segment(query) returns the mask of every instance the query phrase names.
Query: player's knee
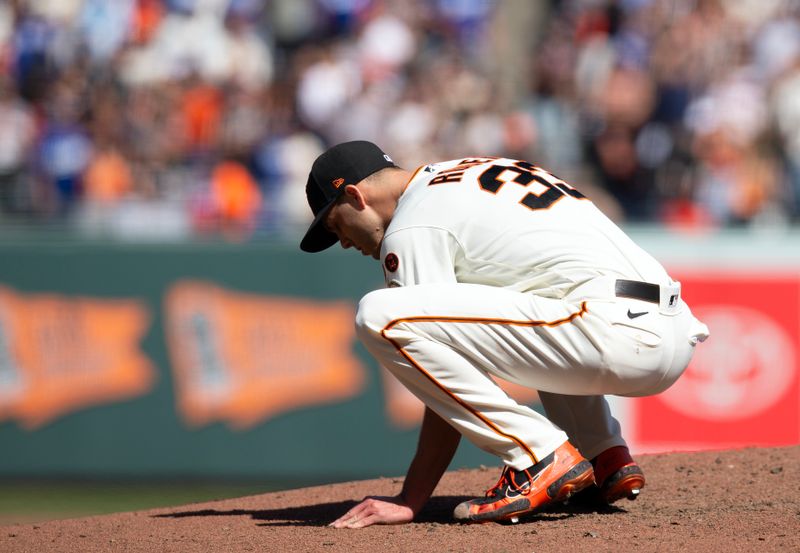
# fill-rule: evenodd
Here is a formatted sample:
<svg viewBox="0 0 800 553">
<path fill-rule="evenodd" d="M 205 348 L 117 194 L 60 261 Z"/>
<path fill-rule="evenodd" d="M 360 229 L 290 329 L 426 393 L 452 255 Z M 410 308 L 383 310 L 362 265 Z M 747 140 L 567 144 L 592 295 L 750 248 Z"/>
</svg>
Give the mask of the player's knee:
<svg viewBox="0 0 800 553">
<path fill-rule="evenodd" d="M 359 337 L 364 341 L 380 338 L 380 334 L 382 330 L 388 323 L 390 319 L 386 309 L 386 303 L 383 299 L 385 290 L 377 290 L 367 294 L 360 300 L 357 311 L 355 321 L 356 331 Z"/>
</svg>

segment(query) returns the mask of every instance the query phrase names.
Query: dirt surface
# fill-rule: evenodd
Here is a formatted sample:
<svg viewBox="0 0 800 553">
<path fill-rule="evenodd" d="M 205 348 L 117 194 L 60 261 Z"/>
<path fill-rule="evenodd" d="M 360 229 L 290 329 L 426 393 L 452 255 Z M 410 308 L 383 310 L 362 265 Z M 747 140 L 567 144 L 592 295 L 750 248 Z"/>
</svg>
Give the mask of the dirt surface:
<svg viewBox="0 0 800 553">
<path fill-rule="evenodd" d="M 389 495 L 398 493 L 402 480 L 389 478 L 316 487 L 185 506 L 103 516 L 0 527 L 0 552 L 198 552 L 271 551 L 291 552 L 418 551 L 488 552 L 535 551 L 614 551 L 800 551 L 800 447 L 641 456 L 639 461 L 649 480 L 638 501 L 624 501 L 603 509 L 574 505 L 559 505 L 514 525 L 464 525 L 451 522 L 450 515 L 455 505 L 495 484 L 500 468 L 447 472 L 429 505 L 414 523 L 401 526 L 375 526 L 360 530 L 336 530 L 325 526 L 366 495 Z"/>
</svg>

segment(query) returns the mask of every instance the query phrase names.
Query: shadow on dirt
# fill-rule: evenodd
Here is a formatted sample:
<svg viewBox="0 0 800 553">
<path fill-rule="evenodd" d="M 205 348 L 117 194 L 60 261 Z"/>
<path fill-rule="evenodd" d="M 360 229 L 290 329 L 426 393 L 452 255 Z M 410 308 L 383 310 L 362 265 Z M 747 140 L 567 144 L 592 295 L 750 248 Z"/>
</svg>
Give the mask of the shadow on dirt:
<svg viewBox="0 0 800 553">
<path fill-rule="evenodd" d="M 325 526 L 356 505 L 357 501 L 350 500 L 303 506 L 289 506 L 278 509 L 252 510 L 242 509 L 225 510 L 205 509 L 151 515 L 155 518 L 219 517 L 226 516 L 247 516 L 259 522 L 258 526 Z M 591 513 L 607 514 L 624 513 L 624 509 L 612 506 L 574 503 L 553 505 L 534 515 L 527 516 L 520 522 L 527 522 L 553 520 L 561 520 L 582 514 Z M 468 496 L 434 496 L 419 514 L 414 522 L 421 523 L 455 524 L 451 515 L 456 505 L 472 497 Z"/>
<path fill-rule="evenodd" d="M 278 509 L 260 510 L 250 510 L 240 509 L 226 510 L 204 509 L 192 511 L 185 511 L 153 515 L 153 518 L 176 518 L 218 516 L 248 516 L 257 521 L 264 521 L 261 526 L 325 526 L 343 514 L 356 505 L 358 501 L 349 500 L 344 501 L 302 506 L 290 506 Z M 415 522 L 438 523 L 452 523 L 452 512 L 457 504 L 470 498 L 466 496 L 439 496 L 431 499 L 428 504 L 419 514 Z"/>
<path fill-rule="evenodd" d="M 280 509 L 254 510 L 239 509 L 227 510 L 204 509 L 192 511 L 186 511 L 153 515 L 153 518 L 217 517 L 232 516 L 247 516 L 257 521 L 266 521 L 262 525 L 316 526 L 325 526 L 358 503 L 354 501 L 340 501 L 342 502 L 326 503 L 306 506 L 286 507 Z"/>
</svg>

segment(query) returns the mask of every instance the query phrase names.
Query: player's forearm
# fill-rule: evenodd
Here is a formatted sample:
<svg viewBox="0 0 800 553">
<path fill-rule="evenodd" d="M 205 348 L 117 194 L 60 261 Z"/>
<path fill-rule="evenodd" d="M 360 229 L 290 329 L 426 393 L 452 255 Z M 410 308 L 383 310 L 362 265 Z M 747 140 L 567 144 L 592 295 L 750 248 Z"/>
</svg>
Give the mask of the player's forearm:
<svg viewBox="0 0 800 553">
<path fill-rule="evenodd" d="M 411 507 L 416 515 L 433 492 L 441 477 L 451 462 L 460 441 L 460 434 L 448 423 L 428 408 L 426 408 L 416 453 L 408 471 L 401 494 L 402 499 Z"/>
</svg>

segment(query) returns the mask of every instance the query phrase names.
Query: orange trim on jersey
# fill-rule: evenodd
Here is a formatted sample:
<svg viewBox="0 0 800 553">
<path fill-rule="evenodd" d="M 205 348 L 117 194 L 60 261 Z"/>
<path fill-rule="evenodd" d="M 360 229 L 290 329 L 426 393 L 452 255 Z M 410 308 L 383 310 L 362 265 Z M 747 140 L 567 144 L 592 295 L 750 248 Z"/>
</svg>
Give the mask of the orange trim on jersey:
<svg viewBox="0 0 800 553">
<path fill-rule="evenodd" d="M 426 165 L 422 165 L 417 168 L 413 173 L 404 186 L 402 191 L 401 194 L 405 192 L 411 182 L 415 179 L 418 174 L 423 168 L 427 167 L 427 163 Z"/>
<path fill-rule="evenodd" d="M 569 323 L 588 312 L 586 302 L 582 302 L 580 310 L 564 318 L 553 321 L 524 321 L 508 319 L 422 316 L 396 319 L 387 324 L 381 331 L 381 336 L 395 347 L 402 356 L 424 376 L 461 406 L 480 420 L 496 433 L 512 441 L 522 448 L 535 465 L 540 460 L 523 441 L 516 437 L 503 431 L 469 404 L 451 392 L 417 362 L 394 340 L 385 334 L 398 324 L 408 322 L 446 322 L 480 324 L 499 324 L 512 326 L 535 327 L 553 327 Z"/>
</svg>

